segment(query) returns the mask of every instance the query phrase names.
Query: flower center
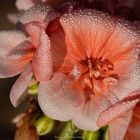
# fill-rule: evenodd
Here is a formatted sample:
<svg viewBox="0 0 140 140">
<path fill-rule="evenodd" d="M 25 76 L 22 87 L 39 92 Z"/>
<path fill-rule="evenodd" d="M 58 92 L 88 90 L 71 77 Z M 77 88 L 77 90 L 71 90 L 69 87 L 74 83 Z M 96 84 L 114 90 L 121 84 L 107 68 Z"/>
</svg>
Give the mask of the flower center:
<svg viewBox="0 0 140 140">
<path fill-rule="evenodd" d="M 109 60 L 107 59 L 103 60 L 102 58 L 88 58 L 85 60 L 81 60 L 78 64 L 74 66 L 73 71 L 73 77 L 74 75 L 75 79 L 80 80 L 80 84 L 82 80 L 82 84 L 83 88 L 87 88 L 87 87 L 91 89 L 94 94 L 107 91 L 109 85 L 116 85 L 118 83 L 119 77 L 115 72 L 114 74 L 114 67 L 113 63 Z"/>
</svg>

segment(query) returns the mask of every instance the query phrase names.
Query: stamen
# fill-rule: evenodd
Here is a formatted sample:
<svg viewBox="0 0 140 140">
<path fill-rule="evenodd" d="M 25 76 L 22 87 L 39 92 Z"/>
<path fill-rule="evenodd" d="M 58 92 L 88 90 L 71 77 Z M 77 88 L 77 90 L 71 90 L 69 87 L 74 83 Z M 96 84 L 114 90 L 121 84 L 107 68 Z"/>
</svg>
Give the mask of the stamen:
<svg viewBox="0 0 140 140">
<path fill-rule="evenodd" d="M 102 58 L 88 58 L 85 60 L 81 60 L 79 63 L 79 65 L 74 65 L 72 72 L 72 75 L 76 78 L 74 79 L 79 79 L 82 75 L 83 77 L 83 84 L 84 84 L 83 88 L 85 88 L 87 87 L 91 89 L 92 93 L 96 94 L 97 93 L 101 92 L 105 92 L 108 88 L 109 85 L 113 85 L 113 86 L 118 84 L 119 77 L 118 76 L 116 73 L 113 73 L 114 67 L 113 63 L 109 60 L 107 59 L 103 60 Z M 86 71 L 84 71 L 82 70 L 86 68 Z"/>
</svg>

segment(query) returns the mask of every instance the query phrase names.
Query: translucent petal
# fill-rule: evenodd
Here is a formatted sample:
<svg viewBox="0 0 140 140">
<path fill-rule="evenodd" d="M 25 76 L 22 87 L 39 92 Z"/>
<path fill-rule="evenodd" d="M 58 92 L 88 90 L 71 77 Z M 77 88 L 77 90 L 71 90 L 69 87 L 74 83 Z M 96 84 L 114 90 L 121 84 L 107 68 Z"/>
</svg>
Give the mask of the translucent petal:
<svg viewBox="0 0 140 140">
<path fill-rule="evenodd" d="M 99 130 L 99 128 L 96 123 L 98 117 L 101 112 L 106 109 L 110 106 L 110 102 L 106 97 L 102 96 L 93 96 L 95 97 L 91 97 L 90 100 L 87 101 L 83 110 L 82 113 L 73 119 L 73 123 L 79 128 L 85 130 L 96 131 L 98 128 Z"/>
<path fill-rule="evenodd" d="M 125 98 L 121 101 L 120 101 L 117 103 L 111 106 L 106 110 L 101 113 L 97 121 L 98 126 L 102 126 L 108 124 L 108 123 L 122 114 L 124 114 L 129 110 L 133 109 L 138 102 L 139 102 L 140 98 L 140 92 L 138 91 L 139 92 L 135 91 L 137 92 L 129 93 L 133 95 L 131 95 Z"/>
<path fill-rule="evenodd" d="M 10 97 L 10 99 L 13 105 L 16 107 L 24 100 L 27 94 L 27 93 L 24 92 L 26 91 L 28 86 L 33 74 L 32 68 L 31 64 L 29 64 L 25 71 L 22 73 L 16 81 L 11 90 Z"/>
<path fill-rule="evenodd" d="M 58 120 L 63 121 L 67 121 L 75 117 L 82 111 L 85 100 L 83 96 L 77 91 L 77 89 L 72 86 L 66 87 L 68 86 L 63 86 L 64 82 L 65 82 L 65 78 L 67 79 L 65 75 L 57 73 L 58 74 L 54 74 L 54 77 L 50 80 L 46 82 L 41 82 L 39 87 L 39 91 L 38 98 L 39 104 L 42 110 L 48 117 Z"/>
</svg>

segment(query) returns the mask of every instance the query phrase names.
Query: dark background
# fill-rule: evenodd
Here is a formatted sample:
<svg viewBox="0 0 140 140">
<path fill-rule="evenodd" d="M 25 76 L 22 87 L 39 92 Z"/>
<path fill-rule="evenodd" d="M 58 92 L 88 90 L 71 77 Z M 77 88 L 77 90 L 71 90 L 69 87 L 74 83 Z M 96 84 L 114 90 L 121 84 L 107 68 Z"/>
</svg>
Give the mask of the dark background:
<svg viewBox="0 0 140 140">
<path fill-rule="evenodd" d="M 14 126 L 11 122 L 12 118 L 19 112 L 20 112 L 25 108 L 22 106 L 18 107 L 20 108 L 15 109 L 10 102 L 9 97 L 10 90 L 13 84 L 17 77 L 13 77 L 15 78 L 0 79 L 0 140 L 13 140 L 14 132 Z M 10 24 L 6 18 L 6 15 L 11 12 L 15 12 L 16 11 L 15 4 L 15 0 L 0 0 L 0 30 L 9 29 L 15 28 L 14 27 L 14 25 Z M 140 19 L 140 0 L 137 0 L 135 3 L 135 14 L 137 15 L 137 19 Z"/>
<path fill-rule="evenodd" d="M 13 84 L 17 77 L 13 77 L 15 78 L 0 79 L 0 140 L 13 140 L 14 130 L 15 127 L 14 126 L 11 122 L 12 119 L 17 113 L 22 111 L 23 109 L 23 107 L 21 106 L 17 109 L 14 108 L 11 103 L 9 97 L 10 90 Z M 15 0 L 0 0 L 0 30 L 11 29 L 15 26 L 8 22 L 8 21 L 6 17 L 7 14 L 12 12 L 16 11 L 15 2 Z"/>
</svg>

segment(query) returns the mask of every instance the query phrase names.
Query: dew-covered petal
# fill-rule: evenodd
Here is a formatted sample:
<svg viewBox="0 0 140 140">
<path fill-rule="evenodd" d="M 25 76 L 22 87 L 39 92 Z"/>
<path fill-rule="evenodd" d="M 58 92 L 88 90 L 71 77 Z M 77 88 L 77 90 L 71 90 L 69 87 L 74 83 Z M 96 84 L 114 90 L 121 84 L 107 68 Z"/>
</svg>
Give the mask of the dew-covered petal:
<svg viewBox="0 0 140 140">
<path fill-rule="evenodd" d="M 124 136 L 127 130 L 132 118 L 132 113 L 134 112 L 130 111 L 128 112 L 127 112 L 119 117 L 113 120 L 109 125 L 109 140 L 123 140 L 124 138 Z"/>
<path fill-rule="evenodd" d="M 64 80 L 68 78 L 64 75 L 59 73 L 56 73 L 52 79 L 46 82 L 41 82 L 39 86 L 39 91 L 38 98 L 39 104 L 42 110 L 48 117 L 58 120 L 63 121 L 67 121 L 75 117 L 82 111 L 84 103 L 84 97 L 78 92 L 76 88 L 70 85 L 68 86 L 66 86 L 64 85 L 68 83 Z"/>
<path fill-rule="evenodd" d="M 96 123 L 98 117 L 101 112 L 106 109 L 111 105 L 109 100 L 104 96 L 92 96 L 86 103 L 84 108 L 81 114 L 76 117 L 73 119 L 73 123 L 79 128 L 85 130 L 96 131 L 98 128 L 99 130 L 99 128 Z"/>
<path fill-rule="evenodd" d="M 43 22 L 47 16 L 50 11 L 51 13 L 52 8 L 50 6 L 42 5 L 37 5 L 33 7 L 32 7 L 28 10 L 19 18 L 19 22 L 23 24 L 29 23 L 32 22 Z"/>
<path fill-rule="evenodd" d="M 75 11 L 68 14 L 63 14 L 65 15 L 60 18 L 60 22 L 65 33 L 66 39 L 66 43 L 68 47 L 73 54 L 74 55 L 78 55 L 76 56 L 83 59 L 87 56 L 90 57 L 94 56 L 95 58 L 99 53 L 99 52 L 104 46 L 104 45 L 108 39 L 111 35 L 115 27 L 115 20 L 111 18 L 111 17 L 100 12 L 95 11 L 91 10 L 77 10 L 79 11 Z"/>
<path fill-rule="evenodd" d="M 33 66 L 35 74 L 36 79 L 39 81 L 46 81 L 50 79 L 52 75 L 53 71 L 52 64 L 52 58 L 51 49 L 50 40 L 45 32 L 45 31 L 42 30 L 40 38 L 40 45 L 36 50 L 36 52 L 33 59 Z"/>
<path fill-rule="evenodd" d="M 31 64 L 29 64 L 27 68 L 25 70 L 19 77 L 16 81 L 11 90 L 10 97 L 10 99 L 13 105 L 16 107 L 24 100 L 27 94 L 28 93 L 25 93 L 26 90 L 32 77 L 33 73 Z"/>
<path fill-rule="evenodd" d="M 136 107 L 133 109 L 133 113 L 131 121 L 129 126 L 125 135 L 124 140 L 139 140 L 140 136 L 139 129 L 140 131 L 140 104 L 138 103 Z"/>
<path fill-rule="evenodd" d="M 139 44 L 140 33 L 139 33 L 137 28 L 132 26 L 131 23 L 128 22 L 123 19 L 115 18 L 113 18 L 106 14 L 101 13 L 101 12 L 86 10 L 79 10 L 69 13 L 70 14 L 65 14 L 60 18 L 60 22 L 65 33 L 66 37 L 66 43 L 68 47 L 67 49 L 69 53 L 70 54 L 74 56 L 72 57 L 78 60 L 76 61 L 80 61 L 82 59 L 86 59 L 86 56 L 95 58 L 96 57 L 101 57 L 104 59 L 109 59 L 114 65 L 114 69 L 116 74 L 117 73 L 119 77 L 119 83 L 117 87 L 113 87 L 109 90 L 115 92 L 119 99 L 121 99 L 134 90 L 139 88 L 140 84 L 139 80 L 140 78 L 139 63 L 137 60 L 135 52 L 135 48 L 137 48 Z M 134 55 L 133 53 L 134 50 Z"/>
<path fill-rule="evenodd" d="M 110 87 L 110 90 L 115 93 L 117 97 L 121 100 L 126 97 L 128 96 L 128 94 L 136 90 L 139 90 L 140 84 L 139 80 L 140 78 L 140 61 L 138 60 L 137 59 L 134 63 L 130 63 L 132 64 L 127 66 L 124 64 L 126 66 L 124 67 L 128 69 L 128 71 L 124 71 L 122 74 L 124 75 L 123 79 L 120 75 L 120 79 L 119 82 L 117 86 L 114 86 Z"/>
<path fill-rule="evenodd" d="M 111 106 L 106 110 L 101 113 L 98 118 L 97 122 L 98 126 L 102 126 L 108 124 L 108 123 L 122 114 L 126 113 L 129 110 L 133 109 L 138 102 L 139 102 L 140 98 L 140 91 L 135 91 L 129 94 L 131 95 L 125 98 L 121 101 Z"/>
<path fill-rule="evenodd" d="M 51 44 L 52 59 L 52 63 L 53 65 L 54 71 L 60 70 L 61 67 L 64 62 L 64 60 L 66 56 L 66 50 L 67 48 L 65 42 L 65 36 L 62 30 L 60 29 L 51 34 L 50 38 Z"/>
<path fill-rule="evenodd" d="M 30 36 L 32 44 L 35 48 L 38 48 L 40 44 L 40 42 L 41 28 L 42 28 L 40 24 L 39 26 L 39 23 L 35 22 L 33 22 L 25 24 L 25 28 L 28 33 Z"/>
</svg>

